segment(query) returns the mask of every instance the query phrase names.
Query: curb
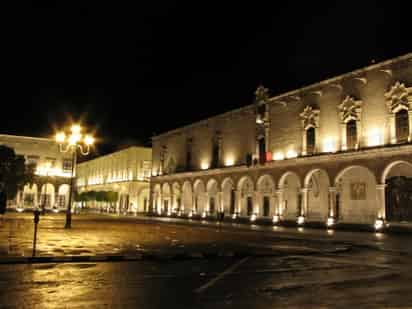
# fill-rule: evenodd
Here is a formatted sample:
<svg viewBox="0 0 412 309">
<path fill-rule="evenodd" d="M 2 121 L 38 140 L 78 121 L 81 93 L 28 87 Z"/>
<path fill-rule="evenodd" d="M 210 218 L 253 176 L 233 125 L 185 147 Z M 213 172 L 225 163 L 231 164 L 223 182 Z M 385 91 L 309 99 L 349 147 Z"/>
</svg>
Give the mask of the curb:
<svg viewBox="0 0 412 309">
<path fill-rule="evenodd" d="M 235 258 L 233 259 L 241 258 L 247 255 L 251 256 L 254 254 L 242 252 L 226 251 L 228 252 L 191 252 L 171 254 L 163 254 L 147 253 L 135 255 L 107 255 L 85 256 L 63 256 L 55 257 L 49 256 L 27 257 L 20 257 L 0 258 L 0 265 L 11 264 L 30 264 L 53 263 L 69 263 L 92 262 L 111 262 L 134 261 L 156 261 L 161 262 L 170 261 L 193 260 L 220 258 Z"/>
</svg>

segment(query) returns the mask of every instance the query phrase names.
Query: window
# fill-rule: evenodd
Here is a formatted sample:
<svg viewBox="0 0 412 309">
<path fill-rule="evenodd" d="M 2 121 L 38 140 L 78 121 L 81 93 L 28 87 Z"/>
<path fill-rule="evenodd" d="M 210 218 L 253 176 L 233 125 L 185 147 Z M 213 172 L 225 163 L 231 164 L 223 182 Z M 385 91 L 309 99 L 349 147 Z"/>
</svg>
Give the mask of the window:
<svg viewBox="0 0 412 309">
<path fill-rule="evenodd" d="M 24 205 L 27 206 L 33 206 L 34 204 L 35 194 L 33 193 L 25 193 L 24 196 Z"/>
<path fill-rule="evenodd" d="M 310 127 L 310 128 L 306 130 L 306 140 L 307 154 L 313 154 L 315 151 L 315 129 L 314 127 Z"/>
<path fill-rule="evenodd" d="M 347 146 L 347 149 L 355 149 L 357 144 L 357 125 L 355 120 L 350 120 L 346 125 Z"/>
<path fill-rule="evenodd" d="M 395 114 L 396 137 L 397 142 L 399 143 L 408 141 L 409 133 L 409 120 L 408 111 L 404 110 L 401 110 Z"/>
<path fill-rule="evenodd" d="M 64 208 L 66 203 L 66 196 L 64 195 L 59 195 L 58 198 L 58 203 L 57 203 L 59 208 Z"/>
<path fill-rule="evenodd" d="M 212 154 L 212 158 L 211 167 L 214 168 L 215 168 L 219 167 L 220 161 L 221 143 L 221 137 L 219 132 L 218 131 L 213 139 Z"/>
<path fill-rule="evenodd" d="M 27 164 L 35 166 L 34 167 L 35 170 L 39 161 L 40 157 L 35 155 L 29 155 L 27 158 Z"/>
<path fill-rule="evenodd" d="M 265 149 L 266 151 L 265 139 L 266 138 L 262 137 L 258 139 L 259 151 L 259 162 L 260 164 L 264 164 L 266 161 L 266 154 Z"/>
<path fill-rule="evenodd" d="M 70 159 L 63 159 L 63 171 L 66 172 L 71 172 L 72 166 L 72 160 Z"/>
<path fill-rule="evenodd" d="M 187 140 L 186 151 L 186 168 L 187 170 L 191 170 L 192 166 L 192 147 L 193 142 L 192 138 L 191 138 Z"/>
</svg>

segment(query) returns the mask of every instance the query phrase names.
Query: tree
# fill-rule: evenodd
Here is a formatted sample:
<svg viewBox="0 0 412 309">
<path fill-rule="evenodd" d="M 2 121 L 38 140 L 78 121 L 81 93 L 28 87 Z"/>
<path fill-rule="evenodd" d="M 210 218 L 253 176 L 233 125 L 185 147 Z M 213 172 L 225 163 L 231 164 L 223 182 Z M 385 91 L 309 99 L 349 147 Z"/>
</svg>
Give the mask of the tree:
<svg viewBox="0 0 412 309">
<path fill-rule="evenodd" d="M 25 165 L 25 160 L 23 156 L 16 155 L 13 149 L 4 145 L 0 145 L 0 214 L 4 214 L 6 210 L 7 202 L 8 199 L 13 199 L 16 197 L 18 190 L 23 189 L 24 185 L 28 183 L 32 184 L 34 176 L 34 165 Z"/>
</svg>

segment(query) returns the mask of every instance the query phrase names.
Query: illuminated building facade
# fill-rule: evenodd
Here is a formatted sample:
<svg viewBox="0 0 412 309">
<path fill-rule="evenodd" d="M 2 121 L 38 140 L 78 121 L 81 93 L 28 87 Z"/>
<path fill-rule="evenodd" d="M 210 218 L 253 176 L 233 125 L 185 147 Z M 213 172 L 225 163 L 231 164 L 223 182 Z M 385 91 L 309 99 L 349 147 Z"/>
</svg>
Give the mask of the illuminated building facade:
<svg viewBox="0 0 412 309">
<path fill-rule="evenodd" d="M 384 220 L 391 222 L 412 222 L 412 208 L 408 202 L 412 196 L 412 61 L 412 53 L 367 67 L 302 88 L 273 97 L 265 87 L 258 87 L 253 104 L 153 137 L 153 163 L 151 187 L 151 200 L 152 210 L 162 214 L 210 215 L 222 210 L 231 217 L 264 218 L 275 221 L 314 222 L 335 222 L 368 224 Z"/>
<path fill-rule="evenodd" d="M 34 184 L 26 184 L 23 189 L 19 191 L 15 199 L 8 201 L 8 207 L 18 209 L 16 210 L 32 209 L 36 207 L 44 207 L 47 209 L 53 209 L 56 211 L 66 209 L 68 202 L 72 162 L 70 154 L 65 155 L 60 152 L 58 146 L 53 139 L 19 136 L 8 135 L 0 134 L 0 145 L 4 145 L 14 149 L 15 153 L 24 157 L 27 164 L 35 164 L 35 171 Z"/>
<path fill-rule="evenodd" d="M 77 165 L 77 188 L 79 192 L 98 191 L 112 191 L 118 193 L 118 200 L 116 204 L 116 211 L 124 213 L 127 212 L 147 212 L 149 209 L 149 184 L 151 169 L 152 152 L 150 148 L 132 146 L 126 149 L 109 154 Z M 99 207 L 95 203 L 93 207 Z"/>
</svg>

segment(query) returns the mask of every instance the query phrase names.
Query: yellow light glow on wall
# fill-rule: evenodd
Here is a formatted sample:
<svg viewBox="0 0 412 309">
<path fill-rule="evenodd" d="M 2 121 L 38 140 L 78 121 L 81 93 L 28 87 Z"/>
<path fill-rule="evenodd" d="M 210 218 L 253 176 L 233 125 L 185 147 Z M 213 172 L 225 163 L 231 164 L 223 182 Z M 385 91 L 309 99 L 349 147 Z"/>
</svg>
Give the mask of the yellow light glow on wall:
<svg viewBox="0 0 412 309">
<path fill-rule="evenodd" d="M 209 163 L 207 162 L 202 162 L 201 165 L 201 169 L 204 170 L 208 169 L 209 167 Z"/>
<path fill-rule="evenodd" d="M 334 139 L 330 138 L 325 138 L 323 142 L 323 152 L 336 152 L 336 143 Z"/>
<path fill-rule="evenodd" d="M 282 160 L 286 157 L 285 156 L 283 152 L 275 152 L 273 156 L 273 159 L 276 160 Z"/>
<path fill-rule="evenodd" d="M 382 145 L 383 143 L 383 135 L 381 129 L 377 128 L 374 128 L 370 130 L 367 136 L 367 145 L 370 146 L 375 146 Z"/>
<path fill-rule="evenodd" d="M 286 158 L 293 158 L 297 157 L 297 152 L 295 150 L 291 149 L 287 151 L 286 154 Z"/>
<path fill-rule="evenodd" d="M 234 159 L 233 157 L 229 157 L 225 159 L 225 166 L 233 166 L 234 164 Z"/>
</svg>

